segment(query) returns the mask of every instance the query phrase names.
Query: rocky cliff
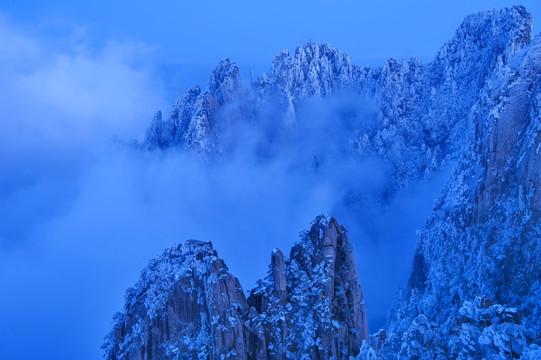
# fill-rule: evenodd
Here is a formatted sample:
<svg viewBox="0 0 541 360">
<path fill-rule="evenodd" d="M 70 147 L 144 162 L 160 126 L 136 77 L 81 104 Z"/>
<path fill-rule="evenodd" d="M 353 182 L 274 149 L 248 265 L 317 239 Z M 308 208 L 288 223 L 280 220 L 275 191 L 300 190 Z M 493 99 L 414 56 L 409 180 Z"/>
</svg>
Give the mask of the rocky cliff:
<svg viewBox="0 0 541 360">
<path fill-rule="evenodd" d="M 149 264 L 136 285 L 128 290 L 124 310 L 114 316 L 114 330 L 108 335 L 104 348 L 106 359 L 223 359 L 340 359 L 358 355 L 362 341 L 368 338 L 366 310 L 357 276 L 352 246 L 347 239 L 346 230 L 332 218 L 318 216 L 292 249 L 289 260 L 276 248 L 272 254 L 269 274 L 252 292 L 247 301 L 239 281 L 229 273 L 226 266 L 213 249 L 211 243 L 190 240 L 179 246 L 173 246 Z"/>
<path fill-rule="evenodd" d="M 510 57 L 505 66 L 491 75 L 470 114 L 471 127 L 461 152 L 461 158 L 419 237 L 408 288 L 392 314 L 386 339 L 379 345 L 384 349 L 371 354 L 367 348 L 361 358 L 380 358 L 419 359 L 537 359 L 541 358 L 541 319 L 539 305 L 541 301 L 541 211 L 539 150 L 541 146 L 541 115 L 539 105 L 541 98 L 541 38 L 537 37 L 521 51 Z"/>
<path fill-rule="evenodd" d="M 219 259 L 210 242 L 188 240 L 184 244 L 167 249 L 161 256 L 151 261 L 148 267 L 144 269 L 137 284 L 127 291 L 124 311 L 115 315 L 114 327 L 104 346 L 106 359 L 171 359 L 180 358 L 203 359 L 215 359 L 225 356 L 246 359 L 243 335 L 243 318 L 248 308 L 244 292 L 237 278 L 231 275 L 223 261 Z"/>
<path fill-rule="evenodd" d="M 256 310 L 250 320 L 250 326 L 263 329 L 266 338 L 260 340 L 259 345 L 267 348 L 267 356 L 259 348 L 255 349 L 258 359 L 296 359 L 303 355 L 308 359 L 341 359 L 356 355 L 360 348 L 362 340 L 368 339 L 368 330 L 366 312 L 356 270 L 353 248 L 349 242 L 345 230 L 335 219 L 322 216 L 318 216 L 312 224 L 311 229 L 302 233 L 300 239 L 291 250 L 289 259 L 285 259 L 281 251 L 277 249 L 273 250 L 268 276 L 251 292 L 247 303 Z"/>
<path fill-rule="evenodd" d="M 241 80 L 238 66 L 226 58 L 218 64 L 211 77 L 207 88 L 203 93 L 197 85 L 190 89 L 180 98 L 176 100 L 167 119 L 162 119 L 161 111 L 157 113 L 146 133 L 142 147 L 148 149 L 176 147 L 183 148 L 205 154 L 220 152 L 219 134 L 217 120 L 218 111 L 225 105 L 236 97 L 240 97 L 241 87 Z"/>
</svg>

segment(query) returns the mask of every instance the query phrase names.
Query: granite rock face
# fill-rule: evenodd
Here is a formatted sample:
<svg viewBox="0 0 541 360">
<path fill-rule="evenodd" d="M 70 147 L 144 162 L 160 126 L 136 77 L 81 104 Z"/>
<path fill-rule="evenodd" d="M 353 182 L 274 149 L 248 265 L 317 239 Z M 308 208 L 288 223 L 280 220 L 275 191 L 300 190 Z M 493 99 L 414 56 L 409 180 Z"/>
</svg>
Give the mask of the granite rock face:
<svg viewBox="0 0 541 360">
<path fill-rule="evenodd" d="M 149 266 L 143 270 L 139 282 L 127 292 L 124 311 L 115 315 L 114 328 L 104 345 L 106 359 L 170 359 L 179 358 L 200 359 L 219 359 L 222 355 L 246 360 L 243 333 L 243 318 L 248 309 L 244 292 L 237 278 L 231 275 L 223 261 L 217 257 L 211 243 L 191 240 L 181 245 L 169 248 L 159 257 L 150 262 Z"/>
<path fill-rule="evenodd" d="M 539 240 L 541 236 L 541 167 L 539 152 L 541 145 L 541 38 L 537 37 L 520 52 L 512 54 L 500 71 L 491 75 L 470 114 L 472 124 L 461 152 L 461 158 L 426 224 L 420 233 L 407 292 L 392 313 L 387 340 L 380 355 L 384 358 L 411 359 L 457 358 L 464 359 L 541 359 L 541 248 Z"/>
<path fill-rule="evenodd" d="M 302 233 L 300 239 L 291 250 L 290 257 L 285 262 L 281 250 L 275 249 L 272 254 L 272 263 L 267 278 L 259 283 L 251 292 L 247 303 L 257 311 L 257 315 L 250 318 L 250 324 L 262 325 L 266 336 L 265 341 L 268 359 L 294 359 L 303 353 L 309 359 L 345 359 L 358 353 L 362 341 L 368 339 L 368 330 L 366 312 L 361 289 L 358 280 L 352 246 L 349 242 L 345 230 L 335 219 L 319 215 L 312 224 L 311 229 Z"/>
<path fill-rule="evenodd" d="M 272 251 L 269 274 L 252 292 L 247 302 L 239 281 L 229 273 L 226 266 L 213 249 L 211 243 L 192 240 L 167 250 L 144 270 L 138 283 L 127 292 L 125 308 L 114 317 L 114 328 L 104 345 L 106 359 L 112 359 L 295 359 L 346 359 L 359 353 L 362 341 L 368 338 L 366 311 L 353 257 L 352 247 L 347 238 L 345 229 L 333 218 L 318 216 L 293 248 L 289 259 L 285 258 L 279 249 Z"/>
</svg>

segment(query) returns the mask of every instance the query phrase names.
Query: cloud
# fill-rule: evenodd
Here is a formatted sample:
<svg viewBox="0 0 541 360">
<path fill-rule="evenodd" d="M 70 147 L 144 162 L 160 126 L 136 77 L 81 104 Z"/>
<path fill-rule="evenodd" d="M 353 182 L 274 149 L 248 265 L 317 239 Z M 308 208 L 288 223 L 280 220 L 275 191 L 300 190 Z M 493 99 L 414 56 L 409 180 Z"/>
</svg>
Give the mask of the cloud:
<svg viewBox="0 0 541 360">
<path fill-rule="evenodd" d="M 32 144 L 39 142 L 68 144 L 79 143 L 83 146 L 109 132 L 121 132 L 135 135 L 141 133 L 150 114 L 159 106 L 163 105 L 162 101 L 163 94 L 160 86 L 154 79 L 151 68 L 136 69 L 131 62 L 140 57 L 148 57 L 149 49 L 139 44 L 122 44 L 112 40 L 96 52 L 77 43 L 68 45 L 68 49 L 51 49 L 38 39 L 19 34 L 4 21 L 0 28 L 0 42 L 11 44 L 3 53 L 0 63 L 3 68 L 0 74 L 3 82 L 1 95 L 9 101 L 4 101 L 1 109 L 2 114 L 9 115 L 10 121 L 6 121 L 7 128 L 3 131 L 1 140 L 12 146 L 14 137 L 20 143 L 21 139 Z"/>
<path fill-rule="evenodd" d="M 4 356 L 14 359 L 34 358 L 36 349 L 42 349 L 44 358 L 73 358 L 73 354 L 81 354 L 81 358 L 97 358 L 100 347 L 91 323 L 85 321 L 100 305 L 95 302 L 89 305 L 88 291 L 100 290 L 89 272 L 94 270 L 81 252 L 85 249 L 80 239 L 91 240 L 84 235 L 85 227 L 73 228 L 74 222 L 69 222 L 80 203 L 80 193 L 93 167 L 108 156 L 106 144 L 114 134 L 121 134 L 126 137 L 140 136 L 153 112 L 164 104 L 162 85 L 155 80 L 151 49 L 141 44 L 111 41 L 99 48 L 91 48 L 85 44 L 87 35 L 78 28 L 68 29 L 64 37 L 52 40 L 37 30 L 17 26 L 4 17 L 0 17 L 0 112 L 2 123 L 0 138 L 0 166 L 2 173 L 0 180 L 0 281 L 4 288 L 0 311 L 6 322 L 3 327 L 1 344 Z M 109 255 L 105 254 L 93 258 L 95 268 Z M 84 223 L 91 225 L 101 210 L 96 210 Z M 85 342 L 86 338 L 92 339 L 90 344 Z M 58 340 L 65 344 L 59 347 Z"/>
<path fill-rule="evenodd" d="M 80 175 L 81 165 L 94 156 L 96 144 L 100 144 L 108 140 L 112 134 L 119 133 L 129 137 L 140 135 L 155 109 L 163 105 L 163 94 L 160 84 L 155 81 L 151 64 L 146 65 L 138 59 L 150 57 L 149 49 L 140 44 L 111 42 L 100 49 L 92 49 L 85 46 L 80 29 L 73 29 L 78 35 L 74 37 L 69 32 L 61 45 L 52 43 L 45 37 L 41 38 L 29 30 L 20 28 L 0 16 L 0 83 L 0 113 L 3 121 L 0 136 L 0 166 L 3 170 L 0 186 L 0 201 L 10 204 L 2 207 L 2 213 L 7 212 L 12 218 L 16 216 L 12 211 L 6 209 L 21 203 L 22 192 L 33 191 L 31 187 L 53 186 L 64 181 L 68 175 L 74 178 Z M 0 229 L 0 238 L 2 245 L 19 239 L 13 234 L 7 235 L 3 225 Z M 43 205 L 36 199 L 30 210 Z M 55 203 L 47 202 L 54 208 Z M 59 191 L 50 189 L 53 194 Z"/>
<path fill-rule="evenodd" d="M 6 100 L 0 103 L 4 131 L 0 132 L 0 166 L 3 170 L 0 188 L 0 275 L 4 296 L 0 301 L 0 316 L 9 326 L 0 327 L 0 347 L 9 359 L 33 359 L 38 348 L 43 359 L 94 359 L 101 356 L 100 346 L 104 335 L 110 330 L 111 316 L 122 307 L 125 290 L 136 281 L 141 269 L 168 246 L 192 238 L 210 241 L 247 290 L 266 273 L 272 248 L 280 247 L 286 254 L 297 238 L 298 231 L 309 226 L 310 221 L 320 213 L 334 216 L 350 230 L 349 236 L 356 247 L 359 272 L 371 320 L 380 325 L 387 306 L 407 273 L 417 227 L 421 226 L 442 183 L 440 178 L 384 201 L 380 195 L 389 185 L 389 164 L 380 159 L 355 160 L 346 152 L 353 129 L 371 128 L 375 122 L 370 100 L 343 96 L 324 102 L 314 100 L 299 110 L 300 122 L 290 136 L 279 137 L 278 112 L 272 105 L 254 121 L 243 119 L 228 124 L 223 139 L 227 146 L 224 157 L 206 162 L 183 152 L 137 152 L 108 143 L 111 136 L 141 137 L 155 110 L 166 107 L 162 88 L 152 67 L 152 48 L 139 44 L 111 41 L 101 48 L 91 48 L 84 28 L 75 28 L 52 45 L 47 37 L 20 28 L 4 19 L 0 21 L 0 44 L 6 47 L 0 56 L 0 96 Z M 315 155 L 320 168 L 311 166 Z"/>
</svg>

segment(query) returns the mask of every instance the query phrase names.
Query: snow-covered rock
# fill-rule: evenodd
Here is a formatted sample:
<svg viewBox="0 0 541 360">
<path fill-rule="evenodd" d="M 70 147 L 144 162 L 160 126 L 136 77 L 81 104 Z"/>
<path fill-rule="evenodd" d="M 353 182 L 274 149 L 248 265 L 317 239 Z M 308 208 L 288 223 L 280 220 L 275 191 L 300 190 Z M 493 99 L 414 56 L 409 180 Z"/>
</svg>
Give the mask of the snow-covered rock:
<svg viewBox="0 0 541 360">
<path fill-rule="evenodd" d="M 469 115 L 471 124 L 461 151 L 461 158 L 425 226 L 420 233 L 408 289 L 391 315 L 388 339 L 382 353 L 391 358 L 416 359 L 502 359 L 526 357 L 541 344 L 541 232 L 541 161 L 539 155 L 541 144 L 541 37 L 537 37 L 519 53 L 512 52 L 503 66 L 489 77 Z"/>
<path fill-rule="evenodd" d="M 314 96 L 328 97 L 337 91 L 343 91 L 355 85 L 356 68 L 352 63 L 350 57 L 328 44 L 311 42 L 306 45 L 297 48 L 292 57 L 287 50 L 280 52 L 274 57 L 269 75 L 265 75 L 255 84 L 263 94 L 268 95 L 276 93 L 286 102 L 293 101 L 297 103 L 306 98 Z"/>
<path fill-rule="evenodd" d="M 247 359 L 243 334 L 243 317 L 248 308 L 243 290 L 237 278 L 230 274 L 225 264 L 213 249 L 211 243 L 192 240 L 188 240 L 184 244 L 167 249 L 161 256 L 151 261 L 148 267 L 144 269 L 138 283 L 127 291 L 125 305 L 123 311 L 115 315 L 113 331 L 109 334 L 104 345 L 105 359 L 217 359 L 223 356 L 239 359 Z"/>
<path fill-rule="evenodd" d="M 238 280 L 229 273 L 226 266 L 213 249 L 211 243 L 190 240 L 181 245 L 169 248 L 159 257 L 151 261 L 136 285 L 128 290 L 123 311 L 115 315 L 113 330 L 108 336 L 104 345 L 105 359 L 258 359 L 331 359 L 358 354 L 362 341 L 368 337 L 366 312 L 356 270 L 352 247 L 347 238 L 345 229 L 334 219 L 321 215 L 314 220 L 310 230 L 303 232 L 300 239 L 292 249 L 290 259 L 285 259 L 279 249 L 272 251 L 269 275 L 252 291 L 248 303 Z"/>
<path fill-rule="evenodd" d="M 275 123 L 279 124 L 288 135 L 299 122 L 310 122 L 314 114 L 310 112 L 303 119 L 302 108 L 309 105 L 312 98 L 326 99 L 343 97 L 372 109 L 355 115 L 361 119 L 359 127 L 350 130 L 350 152 L 359 157 L 381 157 L 394 164 L 393 179 L 398 186 L 403 186 L 419 178 L 429 177 L 451 159 L 456 158 L 465 132 L 469 126 L 468 115 L 477 100 L 479 92 L 487 86 L 487 80 L 492 74 L 501 70 L 515 54 L 530 42 L 532 21 L 528 12 L 521 5 L 506 9 L 480 12 L 467 17 L 450 41 L 444 44 L 433 61 L 424 65 L 414 58 L 408 61 L 389 60 L 381 67 L 372 68 L 354 65 L 347 55 L 328 44 L 309 43 L 296 49 L 292 56 L 287 50 L 279 52 L 273 59 L 270 72 L 262 76 L 250 86 L 241 84 L 238 67 L 228 60 L 222 61 L 212 75 L 208 89 L 202 94 L 197 86 L 177 100 L 167 120 L 153 120 L 142 147 L 150 149 L 157 148 L 181 147 L 207 155 L 219 153 L 224 149 L 220 136 L 224 129 L 219 122 L 229 126 L 237 121 L 259 121 L 268 114 L 270 107 L 276 115 Z M 235 103 L 242 111 L 227 111 L 227 104 Z"/>
<path fill-rule="evenodd" d="M 146 133 L 142 147 L 146 149 L 166 148 L 173 147 L 195 151 L 204 154 L 220 152 L 218 137 L 219 139 L 218 126 L 216 119 L 217 113 L 221 107 L 234 100 L 241 88 L 241 79 L 238 67 L 227 58 L 218 64 L 211 76 L 207 90 L 203 92 L 196 86 L 188 90 L 182 97 L 177 99 L 170 112 L 168 119 L 163 120 L 160 111 L 156 115 Z"/>
<path fill-rule="evenodd" d="M 255 308 L 257 315 L 250 317 L 250 326 L 263 326 L 265 338 L 261 344 L 266 346 L 268 359 L 330 359 L 347 358 L 358 354 L 362 341 L 368 338 L 367 316 L 353 254 L 353 247 L 349 242 L 344 228 L 333 218 L 320 215 L 313 221 L 310 230 L 301 233 L 300 240 L 292 247 L 289 259 L 284 260 L 281 250 L 275 249 L 271 256 L 271 266 L 267 277 L 252 290 L 248 300 L 249 305 Z"/>
</svg>

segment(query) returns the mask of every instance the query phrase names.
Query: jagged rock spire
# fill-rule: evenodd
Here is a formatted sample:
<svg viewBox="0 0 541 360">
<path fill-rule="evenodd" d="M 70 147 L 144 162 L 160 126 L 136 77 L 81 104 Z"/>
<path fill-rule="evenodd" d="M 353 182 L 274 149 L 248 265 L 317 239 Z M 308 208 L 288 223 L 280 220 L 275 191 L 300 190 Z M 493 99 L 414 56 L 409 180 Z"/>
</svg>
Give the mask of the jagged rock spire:
<svg viewBox="0 0 541 360">
<path fill-rule="evenodd" d="M 241 88 L 241 79 L 238 66 L 229 59 L 225 59 L 220 62 L 212 73 L 207 89 L 203 93 L 197 85 L 190 89 L 180 98 L 176 99 L 168 119 L 162 120 L 160 115 L 159 121 L 154 119 L 146 134 L 143 144 L 143 148 L 150 149 L 174 147 L 192 150 L 202 154 L 209 154 L 216 151 L 219 145 L 216 140 L 217 132 L 217 114 L 221 107 L 233 100 Z"/>
<path fill-rule="evenodd" d="M 353 258 L 352 247 L 347 238 L 345 230 L 335 219 L 321 215 L 314 220 L 310 230 L 304 232 L 286 260 L 279 249 L 272 250 L 269 274 L 252 292 L 247 302 L 238 279 L 229 273 L 225 264 L 213 249 L 211 243 L 192 240 L 168 249 L 159 257 L 151 261 L 136 285 L 128 290 L 124 310 L 115 316 L 114 328 L 104 346 L 106 359 L 215 359 L 225 358 L 262 360 L 269 359 L 296 359 L 306 355 L 311 359 L 337 359 L 355 355 L 360 351 L 361 341 L 368 338 L 366 312 Z"/>
<path fill-rule="evenodd" d="M 368 339 L 368 332 L 366 311 L 360 286 L 358 280 L 352 246 L 349 242 L 344 228 L 333 218 L 320 215 L 313 221 L 310 229 L 302 233 L 300 239 L 291 250 L 289 259 L 284 260 L 282 253 L 276 249 L 272 252 L 270 269 L 268 277 L 253 289 L 248 299 L 248 304 L 256 309 L 258 315 L 250 318 L 250 324 L 262 324 L 266 339 L 259 344 L 267 346 L 267 359 L 282 359 L 291 358 L 292 354 L 306 354 L 312 359 L 338 359 L 347 356 L 355 356 L 359 351 L 362 340 Z M 262 349 L 255 348 L 259 353 Z"/>
<path fill-rule="evenodd" d="M 235 359 L 246 359 L 246 352 L 243 334 L 243 317 L 248 309 L 244 293 L 238 279 L 230 274 L 224 262 L 219 259 L 210 242 L 190 240 L 183 244 L 169 248 L 159 257 L 151 261 L 148 267 L 144 269 L 137 284 L 127 291 L 124 309 L 114 317 L 114 328 L 104 345 L 106 359 L 138 359 L 142 360 L 183 358 L 194 359 L 218 359 L 222 356 L 236 354 Z"/>
</svg>

